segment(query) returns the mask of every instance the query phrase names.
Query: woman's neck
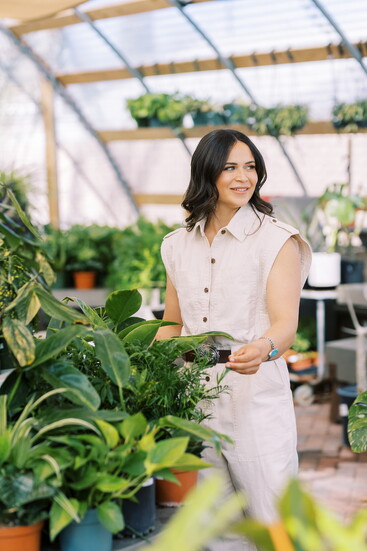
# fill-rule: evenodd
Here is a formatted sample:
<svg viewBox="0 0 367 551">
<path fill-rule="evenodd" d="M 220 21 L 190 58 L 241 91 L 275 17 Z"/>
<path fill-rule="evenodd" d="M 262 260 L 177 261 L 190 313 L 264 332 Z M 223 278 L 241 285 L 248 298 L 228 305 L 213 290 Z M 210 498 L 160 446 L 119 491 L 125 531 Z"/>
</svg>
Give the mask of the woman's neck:
<svg viewBox="0 0 367 551">
<path fill-rule="evenodd" d="M 228 225 L 230 221 L 239 209 L 238 208 L 234 209 L 219 209 L 217 208 L 211 216 L 207 220 L 205 227 L 205 231 L 208 230 L 216 234 L 219 230 Z"/>
</svg>

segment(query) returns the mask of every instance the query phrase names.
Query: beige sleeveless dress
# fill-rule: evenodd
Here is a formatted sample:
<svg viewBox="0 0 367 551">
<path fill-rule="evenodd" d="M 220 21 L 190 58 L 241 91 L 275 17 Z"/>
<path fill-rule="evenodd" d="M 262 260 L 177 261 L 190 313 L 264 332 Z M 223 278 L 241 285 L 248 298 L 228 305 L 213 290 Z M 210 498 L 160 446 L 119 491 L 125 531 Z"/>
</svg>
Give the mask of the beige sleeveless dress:
<svg viewBox="0 0 367 551">
<path fill-rule="evenodd" d="M 263 335 L 270 325 L 266 297 L 267 280 L 276 256 L 289 237 L 297 240 L 301 257 L 302 287 L 306 279 L 311 261 L 311 249 L 296 229 L 273 218 L 253 210 L 249 204 L 238 210 L 227 226 L 218 232 L 210 247 L 204 232 L 205 220 L 199 221 L 191 232 L 181 228 L 167 235 L 162 242 L 162 256 L 167 272 L 177 291 L 183 323 L 183 335 L 197 334 L 208 331 L 226 331 L 235 339 L 216 338 L 212 341 L 218 348 L 235 350 Z M 281 492 L 287 479 L 297 474 L 296 429 L 293 402 L 287 366 L 283 358 L 262 363 L 256 375 L 242 375 L 229 371 L 223 381 L 231 390 L 209 404 L 211 417 L 204 424 L 230 436 L 235 445 L 225 445 L 221 457 L 208 447 L 202 457 L 226 475 L 225 495 L 237 490 L 244 493 L 248 501 L 248 512 L 260 521 L 273 522 L 276 518 L 276 498 Z M 229 537 L 217 540 L 209 546 L 211 551 L 238 551 L 256 549 L 243 539 Z M 224 364 L 218 364 L 210 369 L 210 384 L 215 385 L 217 375 L 223 372 Z M 212 469 L 201 471 L 200 476 L 209 476 Z"/>
</svg>

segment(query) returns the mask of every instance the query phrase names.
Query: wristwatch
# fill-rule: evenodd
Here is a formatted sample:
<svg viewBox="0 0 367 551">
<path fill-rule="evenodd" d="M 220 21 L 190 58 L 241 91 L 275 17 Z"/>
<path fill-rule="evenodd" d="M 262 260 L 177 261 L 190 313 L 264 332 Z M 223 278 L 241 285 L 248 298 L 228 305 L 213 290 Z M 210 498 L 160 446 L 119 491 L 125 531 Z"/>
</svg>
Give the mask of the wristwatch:
<svg viewBox="0 0 367 551">
<path fill-rule="evenodd" d="M 261 339 L 268 340 L 271 346 L 271 350 L 268 356 L 267 361 L 271 360 L 277 355 L 279 351 L 276 347 L 272 339 L 266 336 L 263 336 L 259 338 L 259 340 Z"/>
</svg>

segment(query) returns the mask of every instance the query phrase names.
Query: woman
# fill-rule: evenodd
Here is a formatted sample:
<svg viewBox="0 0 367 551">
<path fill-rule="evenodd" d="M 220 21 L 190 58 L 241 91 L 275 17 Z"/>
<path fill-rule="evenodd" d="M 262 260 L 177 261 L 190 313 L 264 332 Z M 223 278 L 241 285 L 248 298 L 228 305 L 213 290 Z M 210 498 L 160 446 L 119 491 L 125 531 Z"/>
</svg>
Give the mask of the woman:
<svg viewBox="0 0 367 551">
<path fill-rule="evenodd" d="M 216 366 L 210 367 L 209 378 L 215 384 L 216 377 L 225 367 L 230 369 L 224 381 L 231 389 L 210 404 L 210 417 L 205 424 L 230 436 L 235 444 L 225 446 L 221 457 L 208 447 L 204 452 L 203 458 L 226 474 L 226 493 L 243 492 L 247 498 L 249 514 L 261 521 L 272 522 L 276 519 L 276 499 L 288 478 L 297 474 L 296 431 L 293 403 L 286 363 L 281 356 L 293 343 L 298 322 L 300 292 L 308 272 L 311 256 L 310 248 L 295 228 L 280 222 L 272 216 L 273 207 L 259 196 L 267 175 L 262 155 L 248 137 L 238 131 L 218 129 L 203 137 L 192 157 L 190 182 L 182 205 L 188 212 L 187 225 L 167 235 L 162 243 L 162 256 L 167 272 L 167 289 L 164 319 L 177 322 L 181 325 L 160 329 L 159 338 L 223 330 L 233 336 L 233 341 L 226 338 L 215 338 L 211 340 L 219 350 Z M 249 543 L 237 538 L 228 538 L 212 543 L 210 550 L 235 551 L 254 549 Z M 211 474 L 208 468 L 201 476 Z"/>
</svg>

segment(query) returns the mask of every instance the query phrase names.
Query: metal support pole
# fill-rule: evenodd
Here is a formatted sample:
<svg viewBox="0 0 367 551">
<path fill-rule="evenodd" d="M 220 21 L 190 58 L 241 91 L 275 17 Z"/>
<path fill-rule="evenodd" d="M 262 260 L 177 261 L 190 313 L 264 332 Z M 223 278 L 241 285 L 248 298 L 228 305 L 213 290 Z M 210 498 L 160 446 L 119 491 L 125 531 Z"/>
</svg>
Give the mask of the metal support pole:
<svg viewBox="0 0 367 551">
<path fill-rule="evenodd" d="M 330 14 L 324 7 L 319 0 L 310 0 L 318 9 L 327 20 L 337 33 L 340 37 L 352 56 L 359 64 L 366 75 L 367 75 L 367 68 L 363 61 L 362 56 L 360 52 L 349 40 L 346 35 L 341 28 Z"/>
<path fill-rule="evenodd" d="M 147 85 L 144 80 L 144 78 L 140 71 L 133 67 L 129 62 L 126 57 L 121 51 L 121 49 L 117 48 L 98 27 L 93 21 L 86 13 L 82 11 L 77 8 L 74 8 L 74 12 L 80 20 L 86 23 L 104 42 L 117 56 L 124 64 L 133 77 L 137 78 L 147 93 L 152 93 L 151 89 Z M 173 134 L 179 139 L 180 139 L 184 147 L 191 157 L 191 152 L 186 143 L 183 135 L 176 128 L 172 128 Z"/>
<path fill-rule="evenodd" d="M 253 94 L 243 80 L 238 74 L 231 60 L 222 55 L 211 39 L 208 36 L 183 9 L 182 3 L 178 0 L 168 0 L 171 4 L 179 10 L 182 15 L 197 32 L 206 41 L 216 54 L 217 58 L 232 74 L 242 89 L 251 100 L 253 104 L 258 105 L 258 104 Z M 284 145 L 278 136 L 271 136 L 276 139 L 294 174 L 303 192 L 304 196 L 308 196 L 307 190 L 299 173 L 288 153 Z"/>
<path fill-rule="evenodd" d="M 139 209 L 135 201 L 129 186 L 123 177 L 116 161 L 106 145 L 82 112 L 76 103 L 60 82 L 46 65 L 33 51 L 24 41 L 19 38 L 7 27 L 0 23 L 0 31 L 10 38 L 17 48 L 33 62 L 41 73 L 51 82 L 57 94 L 61 96 L 65 102 L 74 112 L 78 117 L 84 127 L 98 143 L 105 154 L 119 182 L 122 186 L 129 199 L 130 203 L 136 214 L 139 214 Z"/>
</svg>

